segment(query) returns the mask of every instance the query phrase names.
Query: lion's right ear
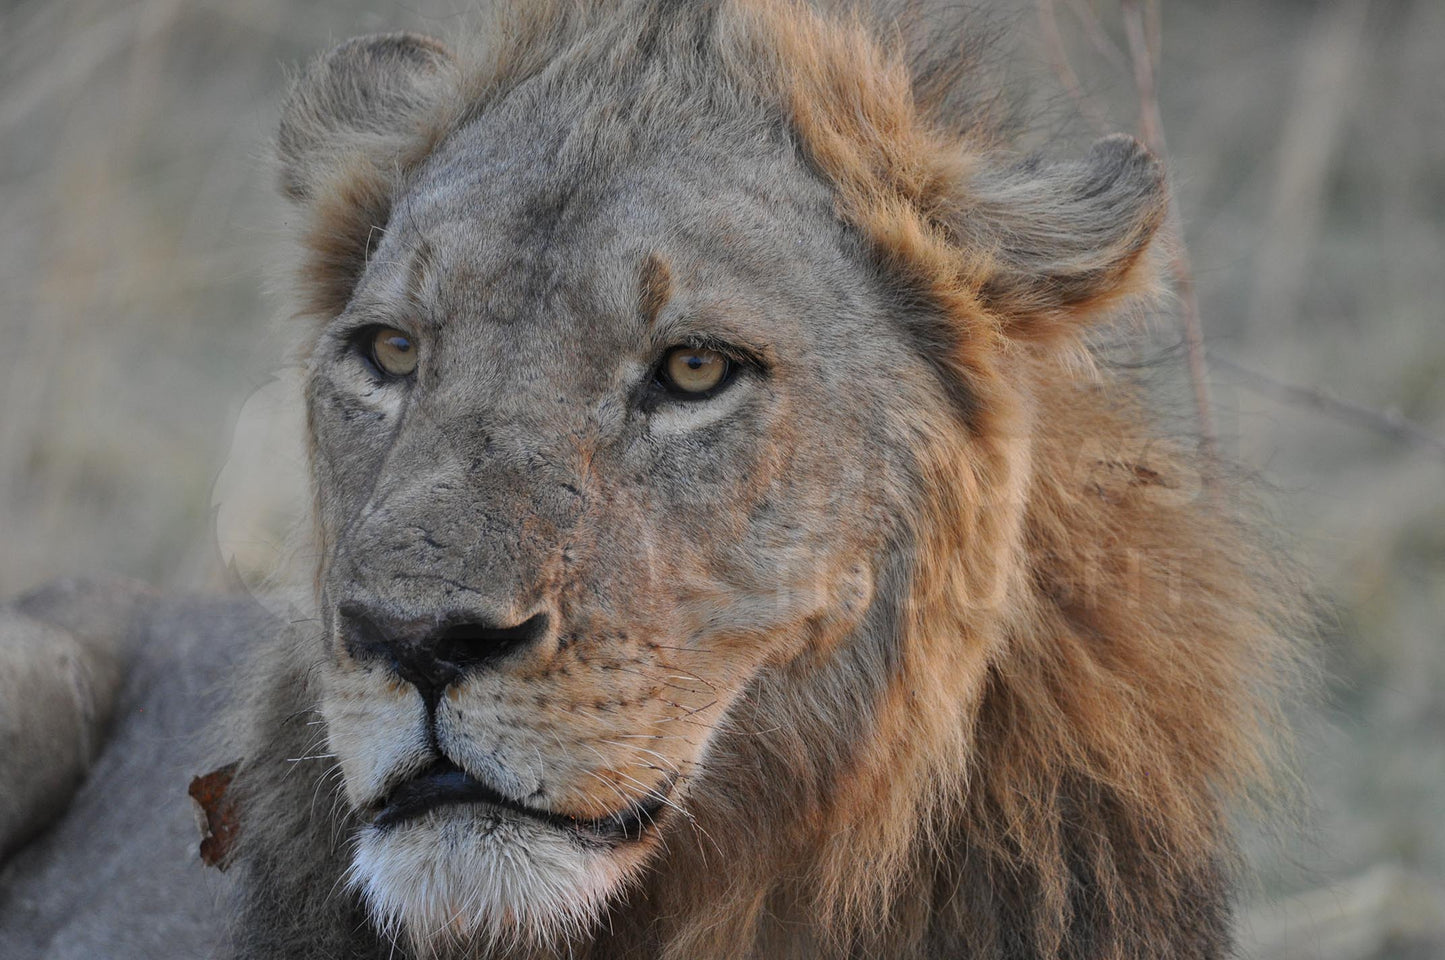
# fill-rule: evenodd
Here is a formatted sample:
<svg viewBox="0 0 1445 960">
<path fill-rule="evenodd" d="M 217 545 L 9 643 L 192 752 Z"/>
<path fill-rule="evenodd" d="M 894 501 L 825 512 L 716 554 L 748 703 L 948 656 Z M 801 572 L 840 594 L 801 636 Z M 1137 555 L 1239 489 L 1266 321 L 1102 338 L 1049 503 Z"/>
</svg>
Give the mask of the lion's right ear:
<svg viewBox="0 0 1445 960">
<path fill-rule="evenodd" d="M 411 33 L 356 37 L 315 60 L 295 83 L 284 107 L 277 143 L 282 191 L 309 214 L 303 239 L 311 254 L 304 275 L 312 311 L 331 314 L 343 309 L 389 216 L 393 197 L 403 177 L 434 148 L 444 129 L 442 110 L 456 86 L 455 59 L 442 43 Z"/>
</svg>

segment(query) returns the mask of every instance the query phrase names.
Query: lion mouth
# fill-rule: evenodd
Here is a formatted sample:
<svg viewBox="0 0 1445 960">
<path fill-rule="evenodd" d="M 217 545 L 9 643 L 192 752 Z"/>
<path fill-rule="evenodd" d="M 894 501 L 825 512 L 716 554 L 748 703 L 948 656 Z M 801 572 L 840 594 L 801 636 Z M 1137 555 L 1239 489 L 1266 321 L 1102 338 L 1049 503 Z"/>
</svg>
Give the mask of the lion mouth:
<svg viewBox="0 0 1445 960">
<path fill-rule="evenodd" d="M 675 782 L 671 778 L 652 791 L 645 800 L 633 802 L 623 809 L 599 818 L 581 818 L 533 807 L 505 795 L 489 785 L 475 778 L 446 758 L 441 758 L 415 776 L 399 784 L 377 804 L 373 806 L 372 827 L 385 831 L 418 818 L 431 811 L 448 805 L 483 804 L 528 818 L 581 839 L 609 843 L 638 841 L 648 829 L 656 825 Z"/>
</svg>

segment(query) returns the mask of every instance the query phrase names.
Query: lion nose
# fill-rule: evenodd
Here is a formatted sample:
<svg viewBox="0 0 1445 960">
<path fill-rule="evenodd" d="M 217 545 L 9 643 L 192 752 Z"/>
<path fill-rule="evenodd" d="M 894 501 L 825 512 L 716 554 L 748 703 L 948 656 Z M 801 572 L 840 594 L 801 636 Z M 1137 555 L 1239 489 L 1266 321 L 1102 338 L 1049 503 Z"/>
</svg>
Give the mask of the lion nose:
<svg viewBox="0 0 1445 960">
<path fill-rule="evenodd" d="M 434 703 L 446 688 L 469 673 L 495 667 L 512 655 L 537 644 L 548 634 L 550 618 L 545 612 L 534 615 L 519 623 L 505 624 L 474 611 L 459 611 L 438 617 L 402 618 L 382 609 L 357 602 L 344 602 L 337 607 L 340 633 L 347 652 L 358 661 L 386 661 L 401 678 L 417 687 L 428 703 Z"/>
</svg>

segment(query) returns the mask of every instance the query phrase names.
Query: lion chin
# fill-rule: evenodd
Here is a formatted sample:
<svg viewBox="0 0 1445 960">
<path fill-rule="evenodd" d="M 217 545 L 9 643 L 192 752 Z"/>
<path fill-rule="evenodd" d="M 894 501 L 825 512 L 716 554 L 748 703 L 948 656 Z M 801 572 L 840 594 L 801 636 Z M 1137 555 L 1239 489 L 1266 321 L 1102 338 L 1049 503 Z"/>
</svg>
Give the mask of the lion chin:
<svg viewBox="0 0 1445 960">
<path fill-rule="evenodd" d="M 359 834 L 347 880 L 349 887 L 363 898 L 377 926 L 393 941 L 405 940 L 418 956 L 438 956 L 471 943 L 488 942 L 511 947 L 550 947 L 573 939 L 592 927 L 606 901 L 625 884 L 642 857 L 628 847 L 589 843 L 554 827 L 480 804 L 438 808 L 399 825 L 365 827 Z"/>
</svg>

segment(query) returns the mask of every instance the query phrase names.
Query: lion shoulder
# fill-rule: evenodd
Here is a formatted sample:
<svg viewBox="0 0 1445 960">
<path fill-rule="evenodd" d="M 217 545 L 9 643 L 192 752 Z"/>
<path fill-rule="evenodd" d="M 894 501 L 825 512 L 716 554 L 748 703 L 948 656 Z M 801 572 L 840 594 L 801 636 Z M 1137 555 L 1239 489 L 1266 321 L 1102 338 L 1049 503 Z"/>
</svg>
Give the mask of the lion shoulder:
<svg viewBox="0 0 1445 960">
<path fill-rule="evenodd" d="M 195 818 L 184 784 L 212 762 L 209 729 L 221 708 L 222 692 L 262 637 L 277 632 L 273 617 L 247 598 L 162 598 L 135 583 L 82 581 L 54 584 L 27 595 L 0 612 L 0 645 L 6 689 L 0 699 L 8 840 L 14 844 L 0 871 L 0 955 L 14 960 L 106 957 L 125 960 L 163 956 L 211 956 L 217 952 L 227 925 L 223 906 L 232 880 L 199 864 Z"/>
</svg>

